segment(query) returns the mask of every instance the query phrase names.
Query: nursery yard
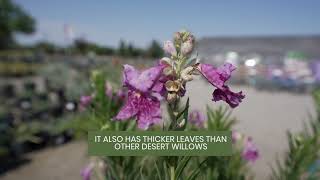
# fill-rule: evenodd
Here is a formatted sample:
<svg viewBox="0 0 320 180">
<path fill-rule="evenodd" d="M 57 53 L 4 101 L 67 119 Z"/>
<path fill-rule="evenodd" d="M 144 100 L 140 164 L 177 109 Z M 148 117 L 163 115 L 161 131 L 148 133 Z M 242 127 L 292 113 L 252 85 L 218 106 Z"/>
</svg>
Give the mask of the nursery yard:
<svg viewBox="0 0 320 180">
<path fill-rule="evenodd" d="M 299 131 L 302 127 L 303 121 L 308 120 L 308 114 L 314 114 L 313 102 L 311 96 L 307 95 L 294 94 L 283 92 L 276 92 L 258 91 L 252 88 L 241 86 L 235 86 L 234 89 L 242 89 L 246 95 L 243 103 L 237 109 L 233 110 L 233 114 L 239 121 L 235 128 L 241 132 L 245 132 L 247 136 L 252 136 L 260 151 L 260 158 L 252 165 L 253 171 L 256 175 L 256 179 L 267 179 L 270 172 L 270 165 L 275 162 L 275 158 L 285 151 L 287 147 L 286 130 Z M 30 179 L 34 180 L 51 179 L 64 179 L 73 180 L 80 179 L 80 170 L 84 167 L 88 160 L 85 156 L 87 147 L 85 141 L 76 141 L 54 148 L 49 148 L 29 154 L 27 157 L 31 159 L 31 162 L 6 173 L 0 179 L 7 180 Z M 187 96 L 190 96 L 192 107 L 196 107 L 201 110 L 205 110 L 205 105 L 217 106 L 217 104 L 213 104 L 210 99 L 213 88 L 202 81 L 194 81 L 188 84 L 188 92 Z"/>
</svg>

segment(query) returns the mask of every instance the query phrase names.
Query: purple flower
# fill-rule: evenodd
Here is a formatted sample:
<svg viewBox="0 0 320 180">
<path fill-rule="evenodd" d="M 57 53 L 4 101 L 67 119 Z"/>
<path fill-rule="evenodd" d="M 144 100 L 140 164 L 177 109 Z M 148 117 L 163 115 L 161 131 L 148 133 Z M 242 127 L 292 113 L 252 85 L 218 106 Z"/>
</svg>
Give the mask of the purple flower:
<svg viewBox="0 0 320 180">
<path fill-rule="evenodd" d="M 81 96 L 80 99 L 80 109 L 81 111 L 85 110 L 87 106 L 91 103 L 92 99 L 92 96 L 90 95 L 88 96 Z"/>
<path fill-rule="evenodd" d="M 227 63 L 222 66 L 218 68 L 215 67 L 209 64 L 199 64 L 198 69 L 200 72 L 208 81 L 210 83 L 217 88 L 213 93 L 213 101 L 217 101 L 222 100 L 228 103 L 232 108 L 237 107 L 242 100 L 245 96 L 244 95 L 241 91 L 237 93 L 232 92 L 229 88 L 225 83 L 231 76 L 232 70 L 233 72 L 236 68 L 232 65 L 233 64 Z"/>
<path fill-rule="evenodd" d="M 92 174 L 93 166 L 94 165 L 90 164 L 88 165 L 83 169 L 81 171 L 81 175 L 83 179 L 84 180 L 90 180 L 91 174 Z"/>
<path fill-rule="evenodd" d="M 259 153 L 258 150 L 255 145 L 252 141 L 252 138 L 250 137 L 249 136 L 246 140 L 242 154 L 242 157 L 246 160 L 251 162 L 255 162 L 259 157 Z"/>
<path fill-rule="evenodd" d="M 218 89 L 216 89 L 213 93 L 213 101 L 217 101 L 222 100 L 226 102 L 233 108 L 237 107 L 242 101 L 243 98 L 245 97 L 242 92 L 235 93 L 231 91 L 230 91 L 228 86 L 224 86 L 224 90 Z"/>
<path fill-rule="evenodd" d="M 176 49 L 173 43 L 174 42 L 169 41 L 165 41 L 163 47 L 164 50 L 167 54 L 175 56 L 177 54 Z"/>
<path fill-rule="evenodd" d="M 115 119 L 120 120 L 124 120 L 135 117 L 137 118 L 138 127 L 141 129 L 146 129 L 151 125 L 159 123 L 161 120 L 160 99 L 160 95 L 158 89 L 154 89 L 154 86 L 158 83 L 158 79 L 160 78 L 164 66 L 156 66 L 148 69 L 141 72 L 137 70 L 132 66 L 128 65 L 124 65 L 124 71 L 123 76 L 124 82 L 124 86 L 128 88 L 128 97 L 125 105 L 121 108 L 120 112 L 116 115 Z"/>
<path fill-rule="evenodd" d="M 105 95 L 109 97 L 110 98 L 112 98 L 113 94 L 112 84 L 111 86 L 110 82 L 106 81 L 105 84 Z"/>
<path fill-rule="evenodd" d="M 198 110 L 192 110 L 194 111 L 190 112 L 189 117 L 189 122 L 197 127 L 202 128 L 204 127 L 204 123 L 205 119 L 204 115 Z"/>
</svg>

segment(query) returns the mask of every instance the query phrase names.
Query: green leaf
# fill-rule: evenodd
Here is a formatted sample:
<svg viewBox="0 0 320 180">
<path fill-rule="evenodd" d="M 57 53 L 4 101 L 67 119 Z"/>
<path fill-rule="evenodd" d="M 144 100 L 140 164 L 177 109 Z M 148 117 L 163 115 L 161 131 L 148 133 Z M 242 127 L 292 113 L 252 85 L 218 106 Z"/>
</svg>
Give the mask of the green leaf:
<svg viewBox="0 0 320 180">
<path fill-rule="evenodd" d="M 159 180 L 161 180 L 161 178 L 162 180 L 161 175 L 157 162 L 154 160 L 155 165 L 157 173 Z"/>
<path fill-rule="evenodd" d="M 178 163 L 175 173 L 175 179 L 178 179 L 181 175 L 183 171 L 187 165 L 189 161 L 191 158 L 191 156 L 184 156 L 180 162 Z"/>
<path fill-rule="evenodd" d="M 178 127 L 177 129 L 178 131 L 182 131 L 185 130 L 186 127 L 188 122 L 188 118 L 189 106 L 189 98 L 188 98 L 184 109 L 178 116 L 179 119 L 182 115 L 183 118 L 179 121 L 182 122 L 184 118 L 184 123 L 182 127 Z"/>
<path fill-rule="evenodd" d="M 194 180 L 199 174 L 201 169 L 205 164 L 208 159 L 208 157 L 200 163 L 197 169 L 193 171 L 187 180 Z"/>
</svg>

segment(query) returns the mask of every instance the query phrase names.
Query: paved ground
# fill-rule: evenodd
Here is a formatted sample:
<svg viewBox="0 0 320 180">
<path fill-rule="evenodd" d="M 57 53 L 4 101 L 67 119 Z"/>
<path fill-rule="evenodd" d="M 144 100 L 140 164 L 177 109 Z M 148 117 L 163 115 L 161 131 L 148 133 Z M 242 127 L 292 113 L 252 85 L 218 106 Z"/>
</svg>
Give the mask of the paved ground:
<svg viewBox="0 0 320 180">
<path fill-rule="evenodd" d="M 269 92 L 257 91 L 254 89 L 246 87 L 231 87 L 236 90 L 243 90 L 246 96 L 243 102 L 240 106 L 233 110 L 233 114 L 240 122 L 234 127 L 241 132 L 253 137 L 261 153 L 261 157 L 253 166 L 253 171 L 255 172 L 257 179 L 266 179 L 271 170 L 270 165 L 276 161 L 274 161 L 277 156 L 281 158 L 281 153 L 285 152 L 287 147 L 286 130 L 290 130 L 294 132 L 302 129 L 302 123 L 307 120 L 309 114 L 314 115 L 314 109 L 312 97 L 308 95 L 300 95 L 283 92 Z M 205 110 L 205 105 L 208 104 L 212 107 L 218 106 L 216 103 L 211 102 L 210 98 L 212 93 L 212 88 L 202 81 L 193 81 L 188 90 L 191 104 L 201 109 Z"/>
<path fill-rule="evenodd" d="M 86 165 L 87 161 L 86 155 L 87 151 L 87 147 L 86 142 L 82 141 L 76 141 L 54 148 L 49 148 L 33 153 L 28 154 L 27 157 L 33 160 L 29 163 L 19 167 L 17 169 L 10 171 L 2 176 L 0 176 L 1 180 L 81 180 L 80 172 L 82 168 Z"/>
<path fill-rule="evenodd" d="M 235 128 L 244 133 L 253 137 L 260 150 L 261 157 L 252 167 L 257 179 L 266 179 L 270 171 L 270 164 L 272 164 L 277 156 L 281 156 L 287 147 L 286 134 L 286 130 L 296 131 L 301 129 L 303 121 L 307 120 L 308 112 L 313 113 L 314 110 L 311 96 L 305 95 L 298 95 L 281 92 L 259 92 L 251 88 L 238 86 L 233 89 L 240 89 L 244 91 L 247 97 L 239 107 L 233 110 L 233 114 L 239 121 Z M 73 142 L 66 145 L 55 148 L 51 148 L 28 155 L 32 160 L 32 162 L 9 172 L 0 178 L 4 180 L 18 180 L 22 179 L 39 180 L 47 179 L 52 180 L 69 179 L 67 180 L 80 179 L 79 173 L 81 168 L 86 164 L 87 158 L 85 158 L 87 146 L 85 142 Z M 211 94 L 213 88 L 201 81 L 193 82 L 187 87 L 190 98 L 191 106 L 204 110 L 206 103 L 216 108 L 220 103 L 211 103 Z"/>
</svg>

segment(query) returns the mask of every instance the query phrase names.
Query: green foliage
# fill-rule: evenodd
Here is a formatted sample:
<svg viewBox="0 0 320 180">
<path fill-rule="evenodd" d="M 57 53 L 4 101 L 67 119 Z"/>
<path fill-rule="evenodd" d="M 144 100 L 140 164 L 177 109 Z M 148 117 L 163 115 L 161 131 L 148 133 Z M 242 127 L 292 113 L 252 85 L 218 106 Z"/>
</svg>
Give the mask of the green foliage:
<svg viewBox="0 0 320 180">
<path fill-rule="evenodd" d="M 210 157 L 202 158 L 203 163 L 200 169 L 199 174 L 199 178 L 206 179 L 214 179 L 237 180 L 244 179 L 248 178 L 250 174 L 247 165 L 246 167 L 247 162 L 241 157 L 241 153 L 242 147 L 234 146 L 234 154 L 229 157 Z M 223 131 L 227 130 L 231 131 L 233 126 L 236 122 L 236 119 L 231 117 L 231 112 L 226 108 L 220 107 L 215 110 L 213 110 L 207 106 L 207 129 L 214 131 Z"/>
<path fill-rule="evenodd" d="M 90 52 L 93 52 L 99 55 L 110 55 L 114 54 L 114 50 L 112 48 L 99 45 L 96 44 L 88 41 L 84 39 L 79 38 L 74 41 L 74 49 L 80 53 L 85 55 Z"/>
<path fill-rule="evenodd" d="M 14 3 L 10 0 L 0 0 L 0 49 L 4 49 L 12 47 L 14 45 L 13 34 L 16 33 L 22 33 L 29 34 L 35 31 L 35 23 L 34 19 L 21 8 L 21 7 Z"/>
<path fill-rule="evenodd" d="M 235 118 L 231 118 L 231 111 L 230 111 L 226 108 L 224 108 L 220 106 L 217 110 L 214 110 L 210 109 L 207 105 L 207 122 L 208 130 L 217 130 L 215 131 L 231 130 L 232 126 L 236 123 L 236 119 Z"/>
<path fill-rule="evenodd" d="M 285 179 L 319 179 L 319 164 L 316 163 L 319 158 L 320 146 L 319 140 L 320 136 L 320 91 L 316 90 L 313 94 L 314 99 L 317 113 L 315 118 L 310 117 L 311 120 L 306 124 L 304 124 L 304 128 L 301 132 L 294 134 L 290 132 L 287 133 L 288 142 L 289 148 L 285 155 L 283 160 L 279 159 L 276 160 L 276 166 L 272 168 L 272 174 L 271 178 L 276 180 Z"/>
</svg>

